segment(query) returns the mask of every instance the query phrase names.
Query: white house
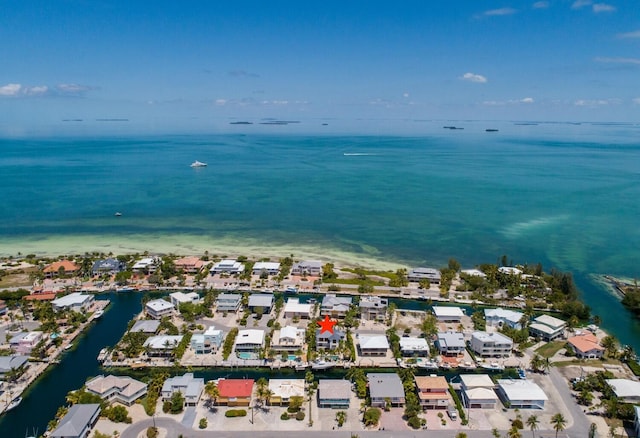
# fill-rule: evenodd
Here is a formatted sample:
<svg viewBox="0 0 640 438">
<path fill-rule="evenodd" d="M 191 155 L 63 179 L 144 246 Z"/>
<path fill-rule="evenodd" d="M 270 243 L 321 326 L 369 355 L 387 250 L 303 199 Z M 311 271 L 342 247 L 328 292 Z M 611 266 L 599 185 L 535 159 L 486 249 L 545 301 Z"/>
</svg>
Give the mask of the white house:
<svg viewBox="0 0 640 438">
<path fill-rule="evenodd" d="M 371 400 L 371 406 L 376 407 L 384 407 L 389 400 L 392 406 L 399 407 L 403 406 L 405 403 L 405 394 L 403 385 L 399 376 L 395 373 L 369 373 L 367 376 L 369 387 L 369 392 Z"/>
<path fill-rule="evenodd" d="M 214 264 L 210 271 L 211 274 L 227 274 L 231 275 L 240 274 L 244 271 L 245 265 L 233 259 L 224 259 Z"/>
<path fill-rule="evenodd" d="M 171 303 L 175 308 L 175 309 L 179 310 L 179 306 L 186 303 L 197 304 L 201 301 L 200 295 L 195 292 L 184 293 L 182 292 L 176 292 L 169 295 Z"/>
<path fill-rule="evenodd" d="M 507 357 L 510 355 L 513 348 L 513 343 L 512 339 L 498 332 L 490 333 L 482 331 L 477 331 L 472 333 L 470 343 L 471 349 L 478 355 L 482 357 Z"/>
<path fill-rule="evenodd" d="M 89 436 L 92 428 L 94 427 L 98 420 L 101 409 L 99 404 L 74 404 L 68 411 L 66 415 L 59 421 L 58 426 L 49 436 L 52 438 L 85 438 Z"/>
<path fill-rule="evenodd" d="M 285 318 L 292 318 L 296 317 L 308 319 L 312 317 L 313 308 L 313 304 L 304 303 L 300 303 L 300 300 L 297 298 L 289 298 L 286 303 L 284 307 L 284 314 Z"/>
<path fill-rule="evenodd" d="M 360 356 L 386 356 L 387 352 L 389 348 L 389 344 L 386 335 L 377 335 L 361 334 L 358 336 L 359 344 Z"/>
<path fill-rule="evenodd" d="M 563 336 L 566 326 L 566 322 L 560 319 L 547 315 L 543 314 L 534 319 L 532 323 L 529 326 L 529 331 L 532 336 L 541 338 L 548 342 Z"/>
<path fill-rule="evenodd" d="M 278 275 L 280 270 L 280 262 L 257 262 L 253 265 L 252 272 L 253 275 L 262 275 L 264 272 L 268 275 Z"/>
<path fill-rule="evenodd" d="M 25 332 L 19 333 L 11 338 L 9 341 L 10 347 L 13 351 L 19 355 L 29 355 L 33 349 L 43 338 L 43 332 L 39 331 L 33 331 L 31 332 Z"/>
<path fill-rule="evenodd" d="M 181 376 L 176 376 L 165 380 L 161 390 L 162 399 L 165 401 L 171 399 L 172 394 L 178 391 L 181 392 L 185 400 L 185 406 L 196 406 L 204 390 L 204 378 L 195 378 L 193 373 L 187 373 Z"/>
<path fill-rule="evenodd" d="M 144 347 L 148 348 L 148 356 L 169 356 L 173 354 L 173 351 L 183 339 L 183 335 L 160 335 L 158 336 L 152 336 L 146 339 L 143 345 Z"/>
<path fill-rule="evenodd" d="M 273 294 L 253 294 L 249 296 L 248 302 L 248 306 L 251 311 L 254 312 L 259 308 L 262 308 L 263 313 L 268 314 L 270 311 L 274 303 L 274 298 Z"/>
<path fill-rule="evenodd" d="M 548 398 L 542 389 L 534 382 L 530 380 L 520 379 L 501 379 L 497 381 L 498 385 L 497 392 L 505 405 L 511 408 L 528 409 L 544 409 L 545 402 Z"/>
<path fill-rule="evenodd" d="M 429 344 L 425 338 L 411 337 L 400 337 L 400 348 L 403 356 L 428 356 L 429 352 Z"/>
<path fill-rule="evenodd" d="M 305 393 L 305 379 L 269 379 L 268 387 L 272 396 L 269 397 L 269 404 L 282 406 L 284 404 L 289 404 L 292 397 L 304 397 Z"/>
<path fill-rule="evenodd" d="M 235 350 L 238 352 L 258 352 L 264 345 L 264 330 L 254 329 L 245 329 L 239 331 L 235 342 Z"/>
<path fill-rule="evenodd" d="M 352 297 L 339 297 L 334 294 L 326 294 L 323 299 L 321 306 L 321 315 L 323 316 L 327 315 L 334 318 L 338 318 L 345 317 L 350 308 L 352 301 Z"/>
<path fill-rule="evenodd" d="M 100 375 L 86 382 L 85 386 L 88 392 L 98 395 L 104 400 L 111 402 L 116 401 L 125 405 L 130 406 L 138 399 L 144 396 L 147 392 L 147 384 L 146 384 L 127 376 Z"/>
<path fill-rule="evenodd" d="M 63 310 L 71 310 L 77 312 L 87 312 L 95 300 L 93 295 L 85 294 L 79 292 L 75 292 L 53 300 L 52 303 L 53 308 L 56 312 Z"/>
<path fill-rule="evenodd" d="M 488 374 L 460 374 L 462 401 L 465 407 L 471 408 L 495 409 L 499 397 L 495 392 L 495 384 Z"/>
<path fill-rule="evenodd" d="M 409 281 L 414 282 L 419 282 L 422 280 L 428 280 L 432 284 L 439 284 L 441 280 L 441 274 L 439 270 L 431 268 L 421 267 L 412 269 L 408 274 L 407 277 Z"/>
<path fill-rule="evenodd" d="M 477 269 L 468 269 L 464 270 L 461 270 L 460 273 L 465 275 L 478 277 L 485 278 L 486 278 L 486 274 L 483 272 Z"/>
<path fill-rule="evenodd" d="M 518 276 L 522 274 L 523 273 L 521 269 L 515 267 L 511 267 L 503 266 L 498 268 L 498 272 L 503 274 L 510 275 Z"/>
<path fill-rule="evenodd" d="M 437 335 L 436 345 L 441 355 L 450 356 L 457 356 L 464 353 L 466 346 L 463 333 L 459 332 L 448 331 L 446 332 L 439 332 Z"/>
<path fill-rule="evenodd" d="M 636 404 L 640 403 L 640 382 L 628 379 L 607 379 L 606 382 L 610 387 L 620 402 Z"/>
<path fill-rule="evenodd" d="M 296 263 L 294 263 L 291 270 L 291 274 L 301 276 L 305 275 L 312 276 L 317 276 L 321 275 L 322 271 L 322 261 L 316 260 L 307 260 Z"/>
<path fill-rule="evenodd" d="M 460 307 L 440 306 L 433 306 L 433 312 L 439 322 L 460 323 L 464 314 Z"/>
<path fill-rule="evenodd" d="M 346 340 L 346 334 L 342 331 L 340 329 L 334 328 L 333 334 L 329 331 L 325 331 L 323 332 L 319 329 L 316 330 L 316 350 L 332 350 L 336 348 L 340 345 L 340 342 Z"/>
<path fill-rule="evenodd" d="M 150 273 L 154 273 L 157 269 L 160 263 L 160 259 L 156 257 L 145 257 L 134 264 L 132 268 L 133 271 L 143 272 Z"/>
<path fill-rule="evenodd" d="M 388 299 L 377 296 L 361 296 L 359 304 L 359 308 L 362 318 L 366 320 L 379 320 L 383 321 L 385 320 L 388 307 Z"/>
<path fill-rule="evenodd" d="M 498 308 L 494 309 L 484 309 L 486 324 L 490 326 L 501 327 L 505 325 L 518 330 L 522 329 L 521 321 L 523 313 L 511 310 L 509 309 Z"/>
<path fill-rule="evenodd" d="M 280 351 L 293 352 L 303 349 L 305 337 L 305 330 L 294 326 L 285 326 L 279 330 L 275 330 L 274 333 L 271 344 L 271 349 L 275 351 Z"/>
<path fill-rule="evenodd" d="M 148 316 L 155 319 L 160 319 L 165 316 L 170 316 L 175 312 L 175 308 L 173 304 L 162 299 L 157 299 L 149 301 L 145 305 L 145 310 Z"/>
<path fill-rule="evenodd" d="M 216 312 L 237 312 L 241 306 L 242 300 L 242 296 L 239 294 L 234 294 L 222 293 L 217 296 L 216 302 Z"/>
<path fill-rule="evenodd" d="M 190 345 L 191 349 L 197 354 L 204 354 L 218 351 L 224 339 L 223 331 L 215 328 L 215 326 L 210 326 L 203 334 L 193 334 L 191 338 Z"/>
</svg>

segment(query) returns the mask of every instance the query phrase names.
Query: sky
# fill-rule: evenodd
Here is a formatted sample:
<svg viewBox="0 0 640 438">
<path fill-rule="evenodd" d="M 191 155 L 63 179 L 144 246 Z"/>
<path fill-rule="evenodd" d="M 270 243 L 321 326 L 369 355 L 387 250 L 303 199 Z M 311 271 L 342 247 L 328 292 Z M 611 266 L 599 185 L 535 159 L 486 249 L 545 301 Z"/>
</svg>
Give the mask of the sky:
<svg viewBox="0 0 640 438">
<path fill-rule="evenodd" d="M 96 121 L 111 120 L 111 126 L 127 124 L 143 131 L 221 130 L 232 121 L 258 121 L 269 118 L 318 122 L 324 120 L 465 120 L 594 121 L 640 122 L 640 5 L 637 0 L 457 1 L 246 1 L 238 2 L 206 1 L 4 0 L 0 5 L 0 135 L 17 135 L 99 125 Z"/>
</svg>

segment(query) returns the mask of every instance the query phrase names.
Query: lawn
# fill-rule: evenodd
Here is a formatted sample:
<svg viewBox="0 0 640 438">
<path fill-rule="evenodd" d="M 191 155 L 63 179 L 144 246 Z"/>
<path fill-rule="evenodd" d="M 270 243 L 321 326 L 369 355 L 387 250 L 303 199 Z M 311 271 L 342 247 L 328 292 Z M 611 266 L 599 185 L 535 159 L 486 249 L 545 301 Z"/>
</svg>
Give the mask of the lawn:
<svg viewBox="0 0 640 438">
<path fill-rule="evenodd" d="M 562 341 L 553 341 L 549 342 L 535 350 L 535 352 L 544 357 L 549 358 L 555 355 L 558 351 L 564 347 L 566 343 Z"/>
</svg>

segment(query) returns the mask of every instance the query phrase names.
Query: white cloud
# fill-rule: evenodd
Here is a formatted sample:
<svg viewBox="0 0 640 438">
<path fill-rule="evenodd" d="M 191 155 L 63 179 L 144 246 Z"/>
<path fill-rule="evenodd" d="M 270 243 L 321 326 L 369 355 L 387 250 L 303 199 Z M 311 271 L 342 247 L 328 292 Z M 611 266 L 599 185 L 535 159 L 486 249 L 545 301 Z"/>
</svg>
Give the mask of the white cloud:
<svg viewBox="0 0 640 438">
<path fill-rule="evenodd" d="M 622 103 L 622 100 L 617 98 L 610 98 L 608 99 L 580 99 L 575 101 L 574 104 L 575 106 L 592 108 L 611 105 L 618 105 Z"/>
<path fill-rule="evenodd" d="M 596 3 L 598 4 L 593 4 L 593 12 L 595 13 L 608 12 L 612 12 L 616 11 L 616 7 L 613 6 L 605 3 Z"/>
<path fill-rule="evenodd" d="M 463 80 L 476 83 L 485 83 L 487 82 L 487 78 L 481 75 L 469 72 L 460 77 L 460 79 Z"/>
<path fill-rule="evenodd" d="M 19 95 L 22 89 L 22 85 L 20 84 L 11 83 L 0 87 L 0 96 L 14 96 Z"/>
<path fill-rule="evenodd" d="M 515 14 L 517 12 L 515 9 L 506 7 L 504 8 L 489 10 L 485 11 L 482 15 L 487 16 L 502 16 Z"/>
<path fill-rule="evenodd" d="M 640 58 L 615 58 L 603 57 L 602 57 L 595 58 L 595 61 L 605 63 L 612 63 L 625 64 L 640 65 Z"/>
<path fill-rule="evenodd" d="M 227 100 L 225 99 L 216 99 L 215 102 L 216 105 L 222 106 L 226 104 L 227 102 Z"/>
<path fill-rule="evenodd" d="M 48 93 L 49 89 L 47 86 L 36 86 L 32 87 L 28 87 L 24 89 L 24 93 L 27 95 L 32 96 L 44 95 Z"/>
<path fill-rule="evenodd" d="M 534 103 L 534 99 L 530 97 L 526 97 L 522 99 L 519 101 L 522 103 Z"/>
<path fill-rule="evenodd" d="M 632 102 L 637 105 L 640 105 L 640 97 L 632 99 Z"/>
<path fill-rule="evenodd" d="M 59 94 L 66 95 L 74 95 L 76 96 L 81 95 L 95 88 L 92 87 L 81 85 L 73 83 L 69 83 L 67 84 L 59 84 L 55 86 L 56 90 Z"/>
<path fill-rule="evenodd" d="M 403 97 L 406 98 L 410 97 L 409 93 L 405 93 L 407 92 L 403 93 Z"/>
<path fill-rule="evenodd" d="M 512 105 L 529 104 L 534 103 L 534 99 L 530 97 L 526 97 L 518 100 L 514 99 L 500 101 L 494 100 L 483 101 L 482 104 L 486 106 L 499 106 Z"/>
<path fill-rule="evenodd" d="M 547 1 L 537 1 L 531 6 L 535 9 L 545 9 L 549 7 L 549 2 Z"/>
<path fill-rule="evenodd" d="M 586 6 L 588 6 L 592 4 L 593 2 L 590 0 L 577 0 L 572 4 L 571 8 L 574 9 L 580 9 Z"/>
<path fill-rule="evenodd" d="M 627 39 L 640 38 L 640 30 L 638 30 L 634 31 L 625 33 L 621 33 L 617 35 L 617 38 L 623 39 Z"/>
</svg>

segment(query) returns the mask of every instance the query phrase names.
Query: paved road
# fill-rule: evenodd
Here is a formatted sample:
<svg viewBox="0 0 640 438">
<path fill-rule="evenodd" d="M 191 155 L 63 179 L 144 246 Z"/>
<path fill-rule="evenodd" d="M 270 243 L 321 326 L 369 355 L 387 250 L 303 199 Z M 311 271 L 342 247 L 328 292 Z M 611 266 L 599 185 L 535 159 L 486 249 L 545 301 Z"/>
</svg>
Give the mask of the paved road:
<svg viewBox="0 0 640 438">
<path fill-rule="evenodd" d="M 185 438 L 208 437 L 214 436 L 218 438 L 254 438 L 257 432 L 261 438 L 296 438 L 301 436 L 301 431 L 237 431 L 233 432 L 227 431 L 204 431 L 187 428 L 173 419 L 163 418 L 155 418 L 156 426 L 167 430 L 167 437 L 176 438 L 181 435 Z M 362 438 L 416 438 L 428 435 L 434 438 L 454 438 L 458 431 L 429 431 L 358 431 L 352 432 Z M 121 438 L 137 438 L 139 434 L 153 425 L 153 420 L 149 419 L 137 423 L 130 426 L 122 432 Z M 351 438 L 351 431 L 304 431 L 304 435 L 310 438 Z M 463 430 L 469 438 L 493 438 L 491 431 L 483 431 Z M 566 434 L 559 434 L 557 438 L 586 438 L 589 434 L 577 435 L 578 430 L 573 430 Z M 555 438 L 555 431 L 538 431 L 535 436 L 539 438 Z M 586 430 L 588 430 L 588 422 L 586 422 Z"/>
<path fill-rule="evenodd" d="M 568 427 L 566 431 L 569 437 L 584 438 L 589 437 L 589 429 L 591 422 L 585 414 L 582 407 L 576 403 L 569 388 L 566 380 L 555 367 L 551 367 L 550 370 L 549 375 L 561 398 L 568 411 L 571 418 L 567 418 L 567 423 Z M 604 436 L 604 431 L 600 431 L 600 436 Z"/>
</svg>

